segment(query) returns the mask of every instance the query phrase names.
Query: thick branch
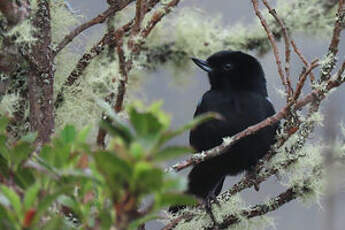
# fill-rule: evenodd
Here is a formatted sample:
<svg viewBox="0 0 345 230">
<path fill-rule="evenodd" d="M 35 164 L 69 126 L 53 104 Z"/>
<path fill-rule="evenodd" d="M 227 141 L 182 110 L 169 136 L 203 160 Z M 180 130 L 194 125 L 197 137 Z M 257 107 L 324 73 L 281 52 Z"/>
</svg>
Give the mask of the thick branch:
<svg viewBox="0 0 345 230">
<path fill-rule="evenodd" d="M 42 0 L 38 0 L 38 10 L 35 16 L 33 23 L 37 30 L 35 36 L 39 37 L 39 41 L 34 44 L 31 50 L 29 64 L 30 62 L 30 72 L 28 78 L 28 84 L 30 107 L 30 113 L 29 117 L 31 129 L 38 132 L 37 143 L 43 143 L 49 141 L 50 137 L 54 130 L 54 119 L 53 96 L 53 86 L 54 82 L 52 57 L 51 42 L 50 7 L 48 1 Z"/>
<path fill-rule="evenodd" d="M 305 193 L 309 191 L 309 188 L 306 186 L 302 187 L 293 187 L 288 189 L 284 192 L 279 195 L 278 196 L 271 199 L 267 202 L 253 206 L 248 209 L 242 211 L 241 214 L 241 218 L 245 217 L 245 218 L 249 219 L 255 217 L 264 215 L 277 209 L 289 202 L 299 197 L 299 195 Z M 234 215 L 230 215 L 226 217 L 225 217 L 223 221 L 219 226 L 220 229 L 225 229 L 229 226 L 233 224 L 237 223 L 241 221 L 239 217 Z"/>
</svg>

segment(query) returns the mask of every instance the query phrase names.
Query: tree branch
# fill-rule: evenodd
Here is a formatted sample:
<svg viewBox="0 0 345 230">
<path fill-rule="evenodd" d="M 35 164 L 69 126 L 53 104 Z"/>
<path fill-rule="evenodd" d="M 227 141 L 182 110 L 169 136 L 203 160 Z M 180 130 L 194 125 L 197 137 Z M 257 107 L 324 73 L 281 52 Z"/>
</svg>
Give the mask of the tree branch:
<svg viewBox="0 0 345 230">
<path fill-rule="evenodd" d="M 38 10 L 33 21 L 33 25 L 38 29 L 34 36 L 39 36 L 39 41 L 34 44 L 29 55 L 30 71 L 28 78 L 28 90 L 30 105 L 30 113 L 29 117 L 31 129 L 38 132 L 36 143 L 44 143 L 50 140 L 50 136 L 54 131 L 54 118 L 53 95 L 54 74 L 53 70 L 52 51 L 50 47 L 51 43 L 51 33 L 50 10 L 49 1 L 39 0 L 38 3 Z"/>
<path fill-rule="evenodd" d="M 294 51 L 307 68 L 308 68 L 310 64 L 309 63 L 299 49 L 296 44 L 293 40 L 291 40 L 291 44 L 293 48 Z M 315 77 L 313 73 L 314 72 L 310 72 L 310 80 L 312 84 L 315 82 Z"/>
<path fill-rule="evenodd" d="M 274 8 L 273 10 L 266 0 L 263 0 L 263 2 L 266 7 L 269 11 L 269 12 L 275 19 L 280 26 L 282 31 L 283 36 L 285 45 L 285 73 L 286 73 L 285 78 L 287 85 L 288 89 L 287 102 L 291 97 L 293 93 L 293 90 L 291 86 L 290 71 L 290 59 L 291 55 L 290 44 L 290 39 L 287 28 L 286 27 L 282 20 L 277 14 Z"/>
<path fill-rule="evenodd" d="M 273 35 L 266 21 L 263 17 L 259 9 L 257 0 L 252 0 L 252 5 L 253 3 L 254 10 L 261 23 L 267 34 L 267 35 L 272 47 L 276 62 L 279 75 L 284 86 L 286 95 L 288 101 L 292 93 L 291 86 L 289 87 L 290 82 L 289 84 L 287 77 L 284 75 L 281 62 L 278 48 Z M 280 19 L 276 18 L 276 14 L 273 11 L 269 6 L 267 3 L 267 7 L 269 8 L 271 14 L 277 19 L 278 23 L 280 22 Z M 283 31 L 283 33 L 285 37 L 285 33 Z M 282 28 L 284 31 L 284 26 Z"/>
<path fill-rule="evenodd" d="M 57 46 L 54 52 L 54 56 L 55 56 L 64 48 L 76 37 L 81 33 L 87 29 L 97 24 L 103 23 L 108 18 L 113 16 L 116 12 L 120 11 L 126 7 L 132 2 L 135 0 L 125 0 L 123 1 L 116 1 L 120 3 L 116 3 L 112 5 L 106 10 L 105 11 L 89 21 L 79 26 L 73 30 L 67 35 L 64 38 Z"/>
<path fill-rule="evenodd" d="M 343 23 L 344 23 L 345 12 L 344 5 L 344 0 L 339 0 L 338 5 L 337 15 L 337 19 L 333 28 L 333 32 L 331 41 L 328 49 L 328 53 L 327 55 L 331 60 L 332 61 L 327 65 L 322 66 L 321 74 L 320 79 L 322 81 L 327 80 L 327 77 L 330 77 L 329 73 L 333 70 L 336 64 L 336 58 L 335 58 L 338 52 L 338 48 L 340 36 L 340 34 L 344 27 Z"/>
<path fill-rule="evenodd" d="M 243 218 L 244 217 L 248 219 L 255 217 L 264 215 L 268 213 L 276 210 L 284 205 L 289 202 L 297 198 L 302 194 L 308 192 L 309 190 L 308 186 L 304 185 L 306 186 L 297 187 L 299 186 L 289 188 L 284 192 L 277 196 L 271 199 L 267 202 L 260 204 L 254 206 L 242 211 L 239 217 L 234 215 L 228 215 L 219 226 L 220 229 L 225 229 L 229 226 L 233 224 L 237 223 L 241 221 L 240 217 Z M 306 181 L 305 184 L 307 184 Z"/>
</svg>

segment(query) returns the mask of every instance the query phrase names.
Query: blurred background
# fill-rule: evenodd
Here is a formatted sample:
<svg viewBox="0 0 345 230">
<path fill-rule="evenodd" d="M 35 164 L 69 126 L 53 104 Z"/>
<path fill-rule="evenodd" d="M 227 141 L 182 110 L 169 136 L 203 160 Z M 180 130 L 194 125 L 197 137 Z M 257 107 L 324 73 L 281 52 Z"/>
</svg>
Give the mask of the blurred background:
<svg viewBox="0 0 345 230">
<path fill-rule="evenodd" d="M 158 69 L 153 73 L 141 80 L 142 84 L 137 94 L 148 103 L 157 100 L 164 100 L 163 109 L 172 115 L 173 127 L 177 127 L 192 119 L 195 108 L 201 96 L 209 87 L 206 74 L 201 70 L 195 67 L 193 72 L 177 80 L 173 74 L 162 67 Z M 275 221 L 275 227 L 270 227 L 266 229 L 288 230 L 293 229 L 319 230 L 323 229 L 332 230 L 343 230 L 345 225 L 345 190 L 343 186 L 345 181 L 343 172 L 332 172 L 328 178 L 327 193 L 319 204 L 307 205 L 295 200 L 285 205 L 276 211 L 269 214 Z M 200 8 L 200 13 L 205 15 L 205 19 L 220 16 L 224 26 L 230 26 L 240 22 L 244 25 L 251 25 L 256 19 L 250 0 L 240 1 L 218 0 L 184 0 L 175 11 L 177 11 L 184 7 Z M 324 126 L 317 129 L 312 136 L 315 144 L 322 140 L 332 142 L 339 133 L 339 123 L 344 120 L 345 110 L 344 102 L 345 94 L 344 85 L 327 99 L 322 106 L 321 110 L 325 117 Z M 268 84 L 269 95 L 276 109 L 279 110 L 284 104 L 284 100 L 277 90 L 281 88 L 273 54 L 270 52 L 262 56 L 253 55 L 258 57 L 265 71 Z M 329 38 L 325 37 L 308 36 L 301 33 L 293 34 L 294 39 L 308 60 L 323 56 L 327 51 Z M 256 202 L 279 194 L 285 189 L 277 182 L 277 178 L 274 177 L 262 184 L 259 193 L 253 189 L 247 190 L 240 195 L 250 205 Z M 106 9 L 106 0 L 68 0 L 73 10 L 85 16 L 85 21 L 94 17 Z M 104 29 L 104 25 L 98 25 L 82 33 L 85 39 L 90 36 L 94 38 L 101 37 Z M 291 76 L 296 78 L 303 67 L 297 57 L 293 54 L 291 65 Z M 188 144 L 188 133 L 174 140 L 175 144 Z M 239 180 L 240 176 L 236 177 L 228 177 L 223 189 L 227 188 Z M 345 38 L 343 35 L 339 49 L 339 57 L 345 57 Z M 156 222 L 152 222 L 147 225 L 147 229 L 152 230 L 160 229 L 163 225 Z M 185 170 L 179 174 L 185 177 L 189 170 Z M 278 46 L 283 49 L 281 41 Z"/>
</svg>

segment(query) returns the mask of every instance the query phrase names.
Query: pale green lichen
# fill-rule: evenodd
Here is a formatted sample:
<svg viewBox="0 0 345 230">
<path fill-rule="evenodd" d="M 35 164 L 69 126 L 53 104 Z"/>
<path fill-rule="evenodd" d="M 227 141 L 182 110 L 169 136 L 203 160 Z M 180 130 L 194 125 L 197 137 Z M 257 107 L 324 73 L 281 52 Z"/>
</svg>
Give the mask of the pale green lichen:
<svg viewBox="0 0 345 230">
<path fill-rule="evenodd" d="M 56 56 L 55 61 L 54 67 L 55 67 L 54 88 L 54 93 L 55 93 L 54 97 L 56 97 L 56 95 L 59 91 L 69 75 L 75 67 L 77 63 L 81 56 L 82 55 L 71 51 L 68 49 L 64 49 L 60 51 L 59 55 Z"/>
<path fill-rule="evenodd" d="M 31 20 L 27 19 L 15 26 L 9 31 L 8 30 L 7 36 L 13 36 L 16 38 L 15 41 L 18 44 L 25 44 L 30 46 L 31 45 L 38 39 L 34 37 L 34 35 L 35 29 L 31 22 Z"/>
<path fill-rule="evenodd" d="M 19 95 L 14 93 L 15 94 L 8 94 L 4 95 L 0 102 L 0 115 L 5 115 L 11 117 L 12 117 L 14 112 L 16 111 L 16 105 L 20 98 Z"/>
<path fill-rule="evenodd" d="M 184 8 L 176 13 L 172 13 L 167 18 L 155 28 L 149 38 L 147 45 L 149 51 L 148 55 L 151 55 L 151 61 L 162 62 L 170 61 L 179 67 L 186 66 L 186 58 L 191 56 L 206 57 L 217 51 L 226 49 L 239 50 L 256 50 L 263 54 L 271 49 L 266 34 L 258 20 L 251 26 L 245 26 L 240 23 L 229 26 L 223 25 L 220 17 L 214 17 L 210 18 L 207 13 L 195 8 Z M 326 13 L 321 0 L 303 0 L 301 1 L 280 1 L 277 5 L 277 12 L 284 22 L 289 31 L 294 32 L 301 31 L 308 34 L 317 34 L 323 36 L 329 35 L 335 18 L 332 13 Z M 265 10 L 261 10 L 270 27 L 273 34 L 279 38 L 281 37 L 281 28 L 272 16 Z M 156 63 L 151 63 L 152 67 Z"/>
<path fill-rule="evenodd" d="M 56 125 L 58 129 L 62 128 L 65 124 L 74 124 L 77 128 L 81 128 L 88 124 L 92 124 L 96 126 L 97 123 L 101 117 L 102 112 L 95 102 L 95 99 L 104 99 L 107 95 L 116 90 L 116 85 L 113 81 L 118 71 L 118 63 L 115 61 L 109 63 L 106 57 L 101 55 L 94 60 L 87 68 L 84 75 L 77 84 L 67 88 L 64 92 L 64 103 L 57 109 L 56 116 Z M 59 84 L 61 85 L 64 79 L 61 79 Z M 67 70 L 63 71 L 60 70 L 62 75 Z"/>
<path fill-rule="evenodd" d="M 70 12 L 66 6 L 64 0 L 56 0 L 52 1 L 49 2 L 51 2 L 50 6 L 51 12 L 51 21 L 52 39 L 53 43 L 55 43 L 61 41 L 65 35 L 66 35 L 71 31 L 69 30 L 73 28 L 80 24 L 82 17 L 81 15 L 77 15 Z"/>
<path fill-rule="evenodd" d="M 268 227 L 274 227 L 274 223 L 273 219 L 267 216 L 261 216 L 249 219 L 242 215 L 243 211 L 250 210 L 245 203 L 241 198 L 239 194 L 232 196 L 226 201 L 218 200 L 220 205 L 221 206 L 213 205 L 212 207 L 213 213 L 218 223 L 223 223 L 224 219 L 230 216 L 233 218 L 237 218 L 238 222 L 229 226 L 227 229 L 236 230 L 246 229 L 249 230 L 265 229 Z M 183 209 L 183 213 L 187 212 L 192 214 L 195 216 L 190 220 L 181 222 L 177 225 L 175 229 L 179 230 L 200 229 L 204 229 L 208 227 L 212 227 L 213 224 L 211 219 L 204 209 L 198 209 L 188 208 L 184 210 Z M 170 216 L 171 220 L 175 218 L 181 214 Z"/>
<path fill-rule="evenodd" d="M 316 146 L 311 144 L 305 146 L 301 151 L 300 155 L 304 155 L 297 162 L 287 169 L 285 171 L 285 175 L 287 175 L 287 181 L 281 183 L 288 187 L 296 187 L 301 188 L 306 187 L 309 189 L 306 191 L 302 191 L 299 195 L 300 200 L 305 204 L 319 203 L 321 197 L 324 193 L 325 186 L 324 185 L 324 181 L 319 174 L 321 169 L 320 167 L 324 162 L 322 155 L 323 146 Z M 313 179 L 307 179 L 311 177 Z"/>
<path fill-rule="evenodd" d="M 64 100 L 60 107 L 56 110 L 56 129 L 59 130 L 67 124 L 74 124 L 79 129 L 87 125 L 90 125 L 95 128 L 91 131 L 90 138 L 95 138 L 97 130 L 97 125 L 101 117 L 103 110 L 94 102 L 97 100 L 102 100 L 111 94 L 115 94 L 111 104 L 114 104 L 117 93 L 117 89 L 121 75 L 119 73 L 119 65 L 117 60 L 109 58 L 104 54 L 96 57 L 88 66 L 85 70 L 83 77 L 79 78 L 78 82 L 71 87 L 67 87 L 64 91 Z M 58 58 L 57 67 L 57 76 L 56 89 L 60 89 L 64 81 L 65 83 L 65 74 L 69 72 L 75 63 L 70 63 L 65 66 L 66 61 L 70 60 L 63 58 L 67 55 L 72 55 L 74 54 L 66 52 Z M 138 73 L 134 70 L 129 77 L 130 80 L 127 86 L 127 92 L 124 103 L 127 104 L 128 100 L 134 97 L 132 94 L 132 89 L 136 87 L 136 82 L 137 77 L 132 74 Z M 126 119 L 127 117 L 125 112 L 119 114 L 120 119 Z M 77 61 L 78 57 L 73 57 L 73 62 Z"/>
<path fill-rule="evenodd" d="M 29 0 L 30 4 L 30 8 L 31 8 L 33 14 L 37 11 L 38 7 L 38 1 L 36 0 Z"/>
</svg>

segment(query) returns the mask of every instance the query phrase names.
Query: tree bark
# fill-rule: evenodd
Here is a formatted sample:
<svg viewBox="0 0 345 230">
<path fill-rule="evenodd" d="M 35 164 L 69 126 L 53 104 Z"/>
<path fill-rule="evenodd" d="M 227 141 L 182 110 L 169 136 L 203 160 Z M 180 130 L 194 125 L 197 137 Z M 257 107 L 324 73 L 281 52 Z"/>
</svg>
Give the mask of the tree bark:
<svg viewBox="0 0 345 230">
<path fill-rule="evenodd" d="M 36 131 L 38 133 L 38 137 L 35 143 L 44 143 L 50 140 L 50 136 L 54 131 L 54 118 L 53 95 L 53 91 L 54 75 L 52 58 L 53 56 L 52 49 L 50 48 L 51 42 L 51 32 L 49 4 L 47 0 L 38 0 L 38 10 L 34 18 L 33 23 L 37 30 L 36 37 L 37 37 L 37 41 L 31 48 L 29 55 L 30 70 L 28 78 L 28 88 L 30 107 L 30 112 L 29 119 L 32 131 Z"/>
</svg>

